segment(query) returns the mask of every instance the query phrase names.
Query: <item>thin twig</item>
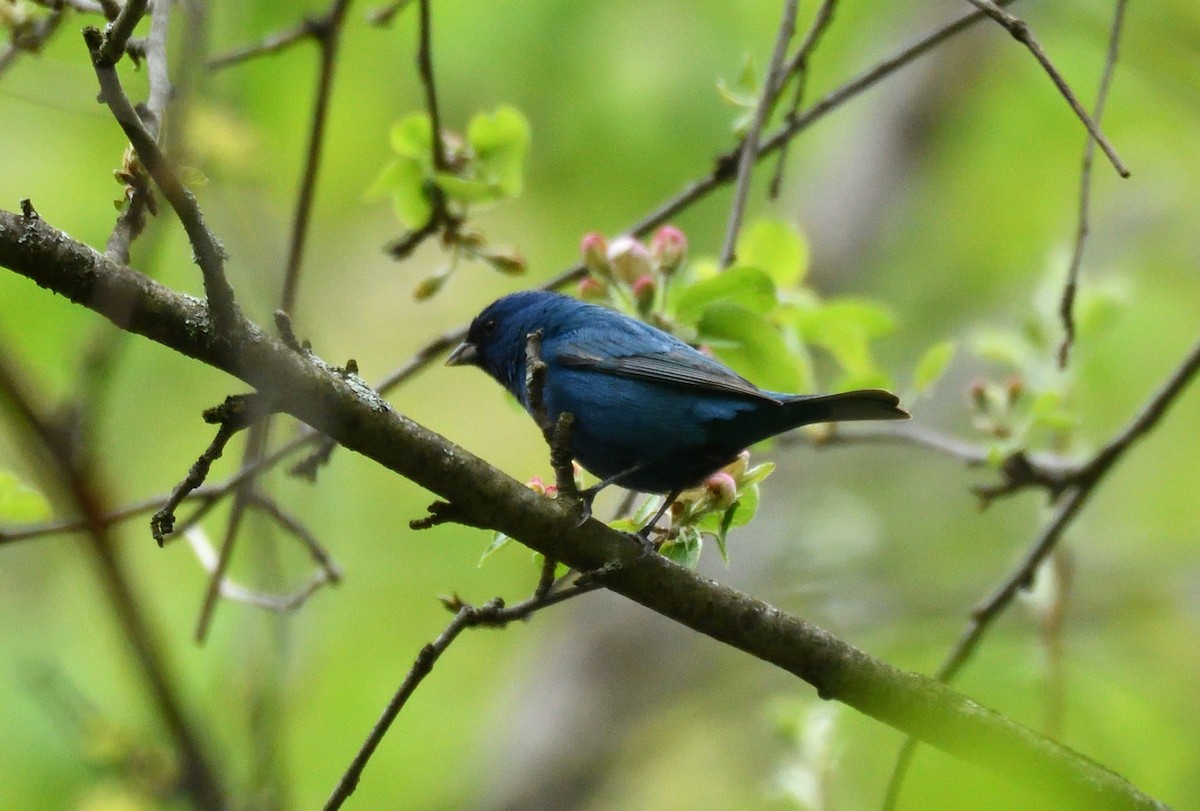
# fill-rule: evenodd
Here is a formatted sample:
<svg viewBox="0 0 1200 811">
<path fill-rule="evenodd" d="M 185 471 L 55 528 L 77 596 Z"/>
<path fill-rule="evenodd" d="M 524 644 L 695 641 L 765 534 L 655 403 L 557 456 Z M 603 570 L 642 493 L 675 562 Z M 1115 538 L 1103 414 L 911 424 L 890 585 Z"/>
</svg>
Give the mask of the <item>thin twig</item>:
<svg viewBox="0 0 1200 811">
<path fill-rule="evenodd" d="M 146 42 L 145 51 L 149 88 L 145 116 L 139 115 L 149 134 L 156 141 L 160 140 L 165 120 L 166 110 L 172 96 L 172 88 L 169 80 L 166 47 L 172 2 L 156 3 L 151 13 L 151 30 Z M 127 176 L 127 204 L 119 216 L 106 244 L 105 254 L 124 265 L 129 262 L 131 244 L 141 233 L 145 226 L 147 212 L 156 213 L 153 192 L 144 171 L 132 161 L 135 165 L 123 168 Z"/>
<path fill-rule="evenodd" d="M 124 53 L 128 41 L 137 25 L 145 14 L 148 0 L 126 0 L 122 9 L 106 30 L 94 53 L 104 62 L 105 66 L 110 68 L 116 64 Z"/>
<path fill-rule="evenodd" d="M 96 28 L 84 28 L 84 39 L 88 46 L 101 90 L 100 99 L 106 103 L 138 154 L 139 159 L 149 172 L 178 215 L 192 245 L 196 262 L 201 270 L 214 327 L 219 334 L 228 335 L 241 324 L 233 292 L 224 272 L 224 250 L 215 236 L 207 227 L 196 199 L 180 180 L 128 99 L 113 66 L 103 55 L 100 50 L 107 41 Z"/>
<path fill-rule="evenodd" d="M 736 181 L 719 264 L 723 268 L 729 267 L 734 261 L 736 243 L 744 215 L 749 193 L 752 171 L 757 162 L 760 137 L 783 86 L 786 75 L 784 64 L 788 45 L 795 32 L 798 0 L 784 0 L 783 12 L 762 92 L 749 127 L 741 142 Z"/>
<path fill-rule="evenodd" d="M 1100 129 L 1098 125 L 1082 106 L 1066 81 L 1051 61 L 1026 22 L 1004 10 L 991 0 L 966 0 L 979 10 L 1008 30 L 1011 35 L 1028 49 L 1041 65 L 1087 130 L 1090 135 L 1100 146 L 1120 176 L 1126 178 L 1130 176 L 1130 172 Z"/>
<path fill-rule="evenodd" d="M 804 99 L 804 94 L 807 84 L 809 59 L 832 21 L 837 0 L 823 0 L 804 40 L 785 70 L 785 76 L 795 78 L 795 85 L 791 105 L 785 117 L 786 121 L 794 120 Z M 770 182 L 768 194 L 771 199 L 775 199 L 780 192 L 790 141 L 780 148 L 776 166 Z"/>
<path fill-rule="evenodd" d="M 212 71 L 220 70 L 260 56 L 277 53 L 299 42 L 315 37 L 315 26 L 314 21 L 306 19 L 293 28 L 269 35 L 259 42 L 208 59 L 207 66 Z"/>
<path fill-rule="evenodd" d="M 1060 314 L 1064 329 L 1064 336 L 1058 350 L 1058 361 L 1060 368 L 1066 368 L 1075 338 L 1076 328 L 1074 317 L 1074 305 L 1085 245 L 1090 229 L 1090 207 L 1092 171 L 1096 142 L 1089 136 L 1086 141 L 1081 169 L 1077 228 L 1075 242 L 1060 303 Z M 1107 54 L 1092 115 L 1097 124 L 1101 121 L 1118 57 L 1120 40 L 1127 2 L 1123 0 L 1116 0 L 1114 17 L 1110 32 Z"/>
<path fill-rule="evenodd" d="M 430 0 L 419 0 L 419 41 L 416 61 L 421 83 L 426 97 L 426 107 L 430 120 L 432 136 L 432 160 L 435 171 L 443 171 L 447 169 L 447 161 L 441 131 L 440 118 L 432 60 Z"/>
<path fill-rule="evenodd" d="M 532 597 L 511 607 L 506 607 L 498 597 L 479 607 L 464 604 L 458 607 L 455 616 L 434 642 L 423 647 L 411 668 L 335 788 L 324 807 L 324 811 L 337 811 L 354 791 L 369 760 L 409 698 L 432 669 L 440 657 L 466 628 L 480 626 L 496 627 L 527 618 L 539 610 L 597 589 L 601 584 L 597 581 L 576 583 L 563 589 Z"/>
<path fill-rule="evenodd" d="M 316 182 L 324 139 L 333 78 L 345 15 L 349 5 L 349 0 L 334 0 L 327 14 L 313 25 L 314 35 L 320 47 L 320 64 L 316 94 L 300 191 L 297 198 L 286 263 L 280 308 L 289 314 L 294 308 L 303 254 L 315 192 Z"/>
</svg>

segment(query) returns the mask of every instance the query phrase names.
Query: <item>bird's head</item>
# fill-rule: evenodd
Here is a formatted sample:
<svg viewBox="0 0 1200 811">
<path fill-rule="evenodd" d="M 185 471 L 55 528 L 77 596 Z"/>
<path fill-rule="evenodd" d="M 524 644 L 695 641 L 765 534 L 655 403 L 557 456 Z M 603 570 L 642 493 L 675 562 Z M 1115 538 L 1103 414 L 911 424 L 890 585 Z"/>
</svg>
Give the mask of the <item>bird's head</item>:
<svg viewBox="0 0 1200 811">
<path fill-rule="evenodd" d="M 446 359 L 447 366 L 470 365 L 479 367 L 519 397 L 524 386 L 524 369 L 528 335 L 539 330 L 544 330 L 553 322 L 552 313 L 557 307 L 576 302 L 562 295 L 541 291 L 526 291 L 508 295 L 490 304 L 471 323 L 466 338 Z"/>
</svg>

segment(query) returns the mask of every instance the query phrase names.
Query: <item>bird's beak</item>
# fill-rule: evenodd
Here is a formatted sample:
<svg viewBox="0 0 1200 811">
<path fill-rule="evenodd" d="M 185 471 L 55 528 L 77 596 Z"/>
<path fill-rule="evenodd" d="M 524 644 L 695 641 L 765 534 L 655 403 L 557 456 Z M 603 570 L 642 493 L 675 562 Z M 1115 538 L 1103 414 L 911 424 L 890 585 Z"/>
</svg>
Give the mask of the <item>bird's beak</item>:
<svg viewBox="0 0 1200 811">
<path fill-rule="evenodd" d="M 468 341 L 464 341 L 456 347 L 445 361 L 445 366 L 478 365 L 480 358 L 478 348 L 475 344 Z"/>
</svg>

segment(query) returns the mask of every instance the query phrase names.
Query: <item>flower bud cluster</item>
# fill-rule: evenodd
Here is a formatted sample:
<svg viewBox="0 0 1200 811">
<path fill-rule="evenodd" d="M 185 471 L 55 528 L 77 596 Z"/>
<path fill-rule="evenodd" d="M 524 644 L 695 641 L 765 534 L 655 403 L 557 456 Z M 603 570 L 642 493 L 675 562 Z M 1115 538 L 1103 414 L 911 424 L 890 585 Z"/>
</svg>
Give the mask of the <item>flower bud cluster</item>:
<svg viewBox="0 0 1200 811">
<path fill-rule="evenodd" d="M 643 318 L 651 314 L 660 298 L 659 292 L 682 265 L 687 254 L 687 239 L 677 227 L 668 225 L 657 229 L 649 245 L 630 235 L 621 235 L 609 242 L 600 234 L 593 232 L 585 235 L 580 244 L 581 259 L 589 275 L 579 282 L 578 295 L 585 300 L 601 301 L 609 299 L 615 290 L 619 296 L 630 302 Z"/>
</svg>

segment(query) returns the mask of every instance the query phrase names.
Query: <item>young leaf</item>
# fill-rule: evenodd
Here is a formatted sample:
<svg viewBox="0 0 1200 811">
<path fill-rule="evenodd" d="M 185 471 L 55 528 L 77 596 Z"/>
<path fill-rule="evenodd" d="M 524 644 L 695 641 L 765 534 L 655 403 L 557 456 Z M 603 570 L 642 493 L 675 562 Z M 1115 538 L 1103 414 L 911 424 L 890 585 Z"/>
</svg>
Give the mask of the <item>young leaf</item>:
<svg viewBox="0 0 1200 811">
<path fill-rule="evenodd" d="M 679 565 L 693 570 L 698 563 L 702 548 L 702 537 L 699 531 L 692 527 L 683 527 L 676 538 L 663 544 L 659 550 L 661 554 Z"/>
<path fill-rule="evenodd" d="M 942 376 L 953 357 L 956 349 L 954 341 L 943 341 L 932 346 L 924 352 L 917 364 L 914 373 L 913 385 L 917 392 L 922 394 L 928 391 Z"/>
<path fill-rule="evenodd" d="M 706 308 L 719 302 L 735 303 L 755 312 L 764 314 L 772 310 L 777 303 L 775 285 L 770 276 L 758 268 L 739 266 L 709 278 L 688 285 L 680 290 L 675 298 L 675 315 L 681 320 L 694 323 Z"/>
<path fill-rule="evenodd" d="M 788 223 L 775 220 L 766 220 L 755 223 L 745 230 L 739 239 L 736 248 L 738 264 L 758 268 L 766 273 L 781 287 L 794 286 L 802 280 L 807 270 L 808 260 L 808 247 L 800 234 Z"/>
<path fill-rule="evenodd" d="M 41 493 L 20 481 L 15 475 L 7 471 L 0 470 L 0 521 L 7 523 L 30 523 L 47 520 L 52 513 L 49 503 Z"/>
<path fill-rule="evenodd" d="M 416 113 L 405 118 L 393 126 L 390 135 L 391 146 L 398 155 L 418 162 L 426 170 L 432 170 L 432 127 L 428 116 L 423 113 Z"/>
<path fill-rule="evenodd" d="M 479 166 L 479 175 L 497 189 L 502 197 L 515 197 L 520 193 L 523 183 L 524 163 L 530 141 L 530 127 L 522 112 L 511 106 L 502 106 L 491 115 L 483 114 L 476 115 L 469 124 L 467 137 Z"/>
<path fill-rule="evenodd" d="M 430 219 L 433 209 L 425 186 L 426 180 L 424 170 L 417 162 L 406 158 L 401 158 L 390 173 L 389 180 L 395 182 L 395 187 L 391 190 L 393 211 L 398 220 L 408 229 L 415 230 L 424 226 Z"/>
<path fill-rule="evenodd" d="M 510 543 L 512 538 L 503 533 L 498 531 L 493 533 L 492 541 L 482 554 L 478 565 L 482 566 L 487 559 Z"/>
<path fill-rule="evenodd" d="M 701 340 L 710 343 L 723 360 L 763 388 L 786 392 L 798 391 L 800 381 L 796 363 L 778 329 L 764 317 L 738 304 L 723 302 L 708 307 L 700 318 L 698 329 Z"/>
</svg>

